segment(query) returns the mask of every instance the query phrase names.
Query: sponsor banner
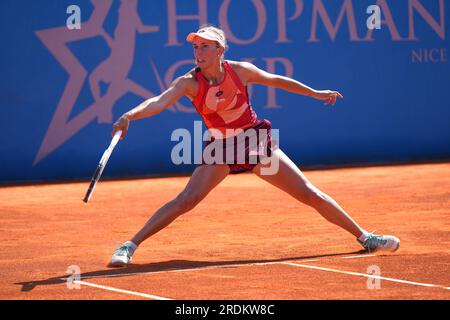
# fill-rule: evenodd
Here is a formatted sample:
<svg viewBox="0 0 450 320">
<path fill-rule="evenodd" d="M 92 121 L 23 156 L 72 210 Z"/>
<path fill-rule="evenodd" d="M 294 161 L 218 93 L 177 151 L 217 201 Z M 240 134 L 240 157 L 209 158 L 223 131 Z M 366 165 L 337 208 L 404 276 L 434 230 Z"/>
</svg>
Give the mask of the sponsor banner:
<svg viewBox="0 0 450 320">
<path fill-rule="evenodd" d="M 301 167 L 450 160 L 450 92 L 449 37 L 450 5 L 446 0 L 108 0 L 46 0 L 40 1 L 4 0 L 0 11 L 2 48 L 0 52 L 1 77 L 0 96 L 0 122 L 3 133 L 0 137 L 0 183 L 89 178 L 110 140 L 111 124 L 124 112 L 167 89 L 173 79 L 194 68 L 192 44 L 185 42 L 186 35 L 206 22 L 220 26 L 227 35 L 229 48 L 224 58 L 231 60 L 247 60 L 268 71 L 291 77 L 313 88 L 339 90 L 345 97 L 334 106 L 325 106 L 320 101 L 271 88 L 256 85 L 248 87 L 253 107 L 260 119 L 267 118 L 279 132 L 280 148 Z M 188 129 L 194 137 L 194 123 L 201 119 L 188 99 L 184 97 L 172 106 L 154 117 L 133 122 L 125 139 L 119 143 L 104 173 L 104 177 L 124 177 L 167 174 L 190 173 L 196 164 L 175 164 L 170 156 L 176 143 L 170 139 L 176 129 Z"/>
</svg>

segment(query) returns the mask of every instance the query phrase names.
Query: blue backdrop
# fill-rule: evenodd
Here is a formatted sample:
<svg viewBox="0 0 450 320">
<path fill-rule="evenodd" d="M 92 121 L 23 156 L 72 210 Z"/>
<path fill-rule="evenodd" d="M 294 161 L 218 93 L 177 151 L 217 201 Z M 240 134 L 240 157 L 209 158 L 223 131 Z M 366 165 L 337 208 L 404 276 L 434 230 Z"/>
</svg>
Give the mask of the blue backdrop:
<svg viewBox="0 0 450 320">
<path fill-rule="evenodd" d="M 448 1 L 440 0 L 151 0 L 47 0 L 43 1 L 3 0 L 1 6 L 0 95 L 0 179 L 1 183 L 89 178 L 110 140 L 111 124 L 123 113 L 147 98 L 160 93 L 174 78 L 193 68 L 192 47 L 184 41 L 186 35 L 205 22 L 220 26 L 227 32 L 229 43 L 226 59 L 247 60 L 266 70 L 290 76 L 314 88 L 339 90 L 345 97 L 333 107 L 325 106 L 317 100 L 259 86 L 251 87 L 253 106 L 259 117 L 269 119 L 280 132 L 280 147 L 301 167 L 449 160 L 450 156 L 450 69 L 448 60 L 450 8 Z M 192 172 L 194 165 L 174 165 L 171 160 L 171 151 L 175 144 L 170 138 L 174 129 L 185 128 L 193 132 L 194 121 L 201 120 L 186 97 L 156 117 L 133 122 L 126 138 L 118 144 L 104 173 L 104 177 L 123 177 Z M 381 10 L 381 29 L 369 30 L 367 7 L 377 4 Z M 77 10 L 73 11 L 70 5 L 78 5 L 82 29 L 69 29 L 76 21 Z"/>
</svg>

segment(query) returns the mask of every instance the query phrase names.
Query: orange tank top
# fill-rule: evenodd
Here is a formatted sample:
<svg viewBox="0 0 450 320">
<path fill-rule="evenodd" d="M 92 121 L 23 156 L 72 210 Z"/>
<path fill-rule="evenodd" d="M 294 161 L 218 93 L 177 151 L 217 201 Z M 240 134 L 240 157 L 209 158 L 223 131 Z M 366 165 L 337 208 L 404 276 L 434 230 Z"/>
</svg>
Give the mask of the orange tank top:
<svg viewBox="0 0 450 320">
<path fill-rule="evenodd" d="M 224 80 L 219 85 L 211 85 L 201 72 L 200 68 L 195 69 L 196 77 L 198 84 L 198 93 L 192 102 L 198 112 L 201 116 L 207 128 L 219 130 L 224 136 L 228 136 L 225 129 L 245 129 L 255 125 L 258 121 L 257 116 L 250 104 L 247 89 L 242 83 L 237 75 L 226 60 L 223 64 L 225 72 Z"/>
</svg>

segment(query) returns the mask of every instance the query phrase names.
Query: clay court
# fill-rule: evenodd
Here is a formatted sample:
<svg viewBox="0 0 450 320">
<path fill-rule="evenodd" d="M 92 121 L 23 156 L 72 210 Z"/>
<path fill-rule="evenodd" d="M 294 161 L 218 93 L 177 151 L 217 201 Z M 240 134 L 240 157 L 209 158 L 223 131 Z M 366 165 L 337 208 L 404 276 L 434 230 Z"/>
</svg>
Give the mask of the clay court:
<svg viewBox="0 0 450 320">
<path fill-rule="evenodd" d="M 199 205 L 143 244 L 133 257 L 133 264 L 128 268 L 111 269 L 106 266 L 114 249 L 138 230 L 156 209 L 177 195 L 188 181 L 188 177 L 157 178 L 133 180 L 100 181 L 89 204 L 81 201 L 89 182 L 40 185 L 6 186 L 0 188 L 2 244 L 0 295 L 2 299 L 268 299 L 450 299 L 450 163 L 436 163 L 304 171 L 306 176 L 320 189 L 331 196 L 365 228 L 385 234 L 394 234 L 402 240 L 400 249 L 394 253 L 372 254 L 360 252 L 361 246 L 343 230 L 329 223 L 311 208 L 304 205 L 252 174 L 230 175 Z M 68 266 L 79 265 L 81 280 L 73 282 L 80 289 L 69 289 L 66 280 Z M 245 195 L 239 202 L 230 200 Z"/>
</svg>

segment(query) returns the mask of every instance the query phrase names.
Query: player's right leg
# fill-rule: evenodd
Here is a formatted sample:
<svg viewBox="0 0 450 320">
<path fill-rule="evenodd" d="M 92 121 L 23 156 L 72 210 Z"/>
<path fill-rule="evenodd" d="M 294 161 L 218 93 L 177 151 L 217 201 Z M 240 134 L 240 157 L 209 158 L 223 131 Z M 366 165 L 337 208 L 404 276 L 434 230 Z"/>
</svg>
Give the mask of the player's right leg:
<svg viewBox="0 0 450 320">
<path fill-rule="evenodd" d="M 194 208 L 200 201 L 206 197 L 208 193 L 224 179 L 229 174 L 229 167 L 225 164 L 220 164 L 216 165 L 201 165 L 196 168 L 184 190 L 174 199 L 170 201 L 156 211 L 150 219 L 144 226 L 131 240 L 127 242 L 114 253 L 111 260 L 110 266 L 122 266 L 126 265 L 131 261 L 131 257 L 138 245 L 151 236 L 167 226 L 178 217 Z"/>
</svg>

